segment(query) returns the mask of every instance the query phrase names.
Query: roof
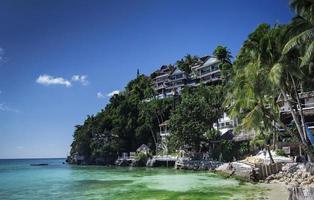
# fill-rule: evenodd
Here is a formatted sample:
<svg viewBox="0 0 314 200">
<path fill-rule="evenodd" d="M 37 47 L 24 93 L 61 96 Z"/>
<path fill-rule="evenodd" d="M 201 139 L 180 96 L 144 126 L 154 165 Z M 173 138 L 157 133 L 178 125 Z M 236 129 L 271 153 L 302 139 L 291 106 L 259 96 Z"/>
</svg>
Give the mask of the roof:
<svg viewBox="0 0 314 200">
<path fill-rule="evenodd" d="M 160 127 L 165 126 L 167 126 L 169 124 L 169 120 L 164 121 L 163 123 L 159 124 Z"/>
<path fill-rule="evenodd" d="M 204 67 L 208 66 L 221 62 L 215 57 L 211 57 L 201 66 Z"/>
<path fill-rule="evenodd" d="M 309 91 L 307 92 L 300 92 L 299 95 L 300 98 L 309 98 L 314 97 L 314 91 Z M 285 101 L 282 94 L 280 93 L 278 97 L 276 102 L 278 103 L 281 102 Z M 290 99 L 289 95 L 288 98 Z"/>
<path fill-rule="evenodd" d="M 234 141 L 239 142 L 244 141 L 248 141 L 254 139 L 255 135 L 256 135 L 255 131 L 251 130 L 252 131 L 242 131 L 239 133 L 234 135 L 233 140 Z"/>
<path fill-rule="evenodd" d="M 176 68 L 175 71 L 173 71 L 171 75 L 173 75 L 185 73 L 185 72 L 182 71 L 178 68 Z"/>
<path fill-rule="evenodd" d="M 221 131 L 221 134 L 220 139 L 227 140 L 232 140 L 234 138 L 233 131 L 234 130 L 230 129 L 226 128 L 227 129 L 223 129 L 219 130 Z"/>
<path fill-rule="evenodd" d="M 143 144 L 137 149 L 138 152 L 143 151 L 150 151 L 150 149 L 147 145 Z"/>
</svg>

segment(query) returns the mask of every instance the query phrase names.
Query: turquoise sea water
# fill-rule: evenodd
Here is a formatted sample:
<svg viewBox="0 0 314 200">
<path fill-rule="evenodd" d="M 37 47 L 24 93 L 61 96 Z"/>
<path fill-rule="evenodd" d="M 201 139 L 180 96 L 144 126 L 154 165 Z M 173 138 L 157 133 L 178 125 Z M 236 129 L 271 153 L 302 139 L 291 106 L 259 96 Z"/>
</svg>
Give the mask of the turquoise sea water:
<svg viewBox="0 0 314 200">
<path fill-rule="evenodd" d="M 179 171 L 173 169 L 121 168 L 111 168 L 99 166 L 74 166 L 62 163 L 65 159 L 27 159 L 23 160 L 0 160 L 0 200 L 23 199 L 31 200 L 62 199 L 93 199 L 116 200 L 142 200 L 140 199 L 151 200 L 159 199 L 170 200 L 178 199 L 182 200 L 231 199 L 263 199 L 265 190 L 256 185 L 242 183 L 233 179 L 225 179 L 217 175 L 206 172 L 201 172 Z M 48 163 L 48 166 L 29 166 L 35 163 Z"/>
</svg>

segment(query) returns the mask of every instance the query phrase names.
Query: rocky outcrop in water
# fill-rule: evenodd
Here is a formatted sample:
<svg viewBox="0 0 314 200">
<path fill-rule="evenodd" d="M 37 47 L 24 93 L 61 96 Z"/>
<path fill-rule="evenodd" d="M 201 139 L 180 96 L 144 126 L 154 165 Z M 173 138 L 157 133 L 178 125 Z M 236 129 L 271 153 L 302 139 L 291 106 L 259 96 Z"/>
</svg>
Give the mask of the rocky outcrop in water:
<svg viewBox="0 0 314 200">
<path fill-rule="evenodd" d="M 216 168 L 216 171 L 224 174 L 230 176 L 236 176 L 249 181 L 255 181 L 255 174 L 254 167 L 253 167 L 250 165 L 238 162 L 233 162 L 229 163 L 226 163 Z"/>
</svg>

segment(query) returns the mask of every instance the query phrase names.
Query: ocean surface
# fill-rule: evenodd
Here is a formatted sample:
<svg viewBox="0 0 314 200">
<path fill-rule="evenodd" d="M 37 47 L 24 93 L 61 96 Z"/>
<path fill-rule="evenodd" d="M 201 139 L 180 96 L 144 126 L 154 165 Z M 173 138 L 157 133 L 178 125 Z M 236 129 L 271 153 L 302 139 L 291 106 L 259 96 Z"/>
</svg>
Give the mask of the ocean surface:
<svg viewBox="0 0 314 200">
<path fill-rule="evenodd" d="M 23 199 L 27 200 L 74 199 L 134 200 L 173 200 L 177 199 L 184 200 L 204 200 L 208 199 L 212 200 L 219 199 L 263 199 L 267 191 L 259 186 L 240 182 L 234 179 L 225 179 L 215 174 L 204 172 L 178 171 L 178 170 L 162 168 L 112 168 L 100 166 L 76 166 L 64 164 L 64 159 L 14 159 L 10 160 L 0 160 L 0 200 L 16 200 Z M 29 164 L 37 164 L 39 163 L 47 163 L 47 166 L 32 166 Z"/>
</svg>

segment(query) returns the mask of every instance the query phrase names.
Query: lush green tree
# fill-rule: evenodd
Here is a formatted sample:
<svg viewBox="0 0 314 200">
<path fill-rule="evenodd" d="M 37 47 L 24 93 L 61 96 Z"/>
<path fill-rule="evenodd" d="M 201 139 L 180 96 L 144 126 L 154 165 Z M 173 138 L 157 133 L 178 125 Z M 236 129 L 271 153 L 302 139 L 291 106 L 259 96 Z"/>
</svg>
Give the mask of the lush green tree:
<svg viewBox="0 0 314 200">
<path fill-rule="evenodd" d="M 314 74 L 312 69 L 314 65 L 314 11 L 314 2 L 305 0 L 293 0 L 290 5 L 295 10 L 297 15 L 287 27 L 287 31 L 285 33 L 285 38 L 284 45 L 281 51 L 280 58 L 273 66 L 271 70 L 270 77 L 275 87 L 278 88 L 282 97 L 288 104 L 293 121 L 296 126 L 301 145 L 308 156 L 309 161 L 313 157 L 312 150 L 307 138 L 306 127 L 301 100 L 300 99 L 300 92 L 302 92 L 306 89 L 313 89 L 313 87 L 307 87 L 313 85 L 314 78 Z"/>
<path fill-rule="evenodd" d="M 177 61 L 176 64 L 179 69 L 189 74 L 190 72 L 191 74 L 191 66 L 198 62 L 199 58 L 197 56 L 193 56 L 189 54 L 188 53 L 185 57 L 180 60 Z"/>
<path fill-rule="evenodd" d="M 269 78 L 271 67 L 280 57 L 279 48 L 280 50 L 280 41 L 285 30 L 285 26 L 277 26 L 273 28 L 266 24 L 261 24 L 254 32 L 250 34 L 248 38 L 244 43 L 234 63 L 234 74 L 231 87 L 230 86 L 227 99 L 225 103 L 229 108 L 229 112 L 232 117 L 237 117 L 241 123 L 238 129 L 250 130 L 252 129 L 258 133 L 265 136 L 264 138 L 273 133 L 275 129 L 275 122 L 280 122 L 278 105 L 276 103 L 276 99 L 278 95 L 278 90 L 274 88 Z M 267 147 L 270 154 L 269 146 L 267 146 Z"/>
<path fill-rule="evenodd" d="M 82 125 L 77 125 L 74 134 L 74 140 L 71 146 L 71 154 L 78 153 L 86 158 L 88 162 L 93 162 L 98 157 L 103 157 L 107 155 L 116 155 L 123 152 L 135 151 L 140 145 L 144 143 L 153 145 L 150 132 L 149 130 L 142 129 L 141 134 L 138 134 L 138 127 L 146 125 L 150 122 L 146 121 L 139 121 L 141 113 L 141 105 L 143 101 L 154 94 L 151 88 L 151 78 L 141 75 L 129 82 L 126 87 L 124 92 L 114 95 L 110 100 L 106 107 L 94 116 L 88 116 Z M 154 127 L 158 126 L 157 121 L 154 126 Z"/>
<path fill-rule="evenodd" d="M 224 82 L 225 83 L 229 82 L 229 81 L 231 78 L 233 72 L 232 68 L 231 57 L 232 59 L 231 53 L 228 49 L 227 47 L 221 46 L 220 45 L 216 47 L 213 53 L 213 55 L 217 57 L 217 59 L 221 61 L 219 67 L 221 70 L 222 75 Z"/>
<path fill-rule="evenodd" d="M 181 102 L 176 108 L 176 109 L 170 118 L 170 131 L 171 129 L 170 143 L 177 148 L 189 145 L 193 151 L 198 152 L 200 149 L 200 145 L 202 140 L 207 140 L 204 136 L 209 130 L 213 130 L 213 125 L 222 114 L 223 112 L 222 104 L 223 100 L 223 94 L 219 86 L 215 87 L 214 86 L 210 87 L 210 86 L 201 85 L 201 86 L 194 88 L 187 88 L 182 94 Z"/>
<path fill-rule="evenodd" d="M 287 25 L 276 25 L 274 28 L 264 24 L 258 27 L 249 37 L 245 42 L 238 55 L 234 64 L 235 75 L 232 81 L 232 86 L 229 92 L 227 104 L 231 107 L 231 115 L 236 115 L 242 121 L 241 125 L 258 130 L 262 133 L 269 132 L 273 132 L 276 124 L 286 128 L 286 129 L 292 136 L 297 134 L 301 145 L 308 155 L 311 155 L 311 148 L 306 140 L 305 123 L 299 96 L 299 91 L 303 89 L 302 85 L 308 85 L 313 79 L 309 69 L 313 62 L 312 56 L 313 50 L 310 43 L 304 42 L 305 38 L 311 39 L 310 29 L 305 24 L 304 19 L 300 20 L 300 16 L 293 20 L 291 24 Z M 297 129 L 296 133 L 290 130 L 279 118 L 278 106 L 274 103 L 279 95 L 289 104 L 291 114 L 296 125 Z M 301 11 L 306 12 L 306 8 Z M 296 10 L 300 10 L 299 6 Z"/>
</svg>

